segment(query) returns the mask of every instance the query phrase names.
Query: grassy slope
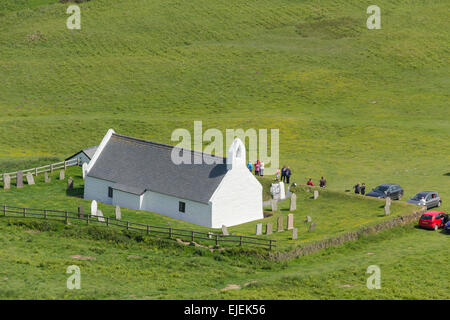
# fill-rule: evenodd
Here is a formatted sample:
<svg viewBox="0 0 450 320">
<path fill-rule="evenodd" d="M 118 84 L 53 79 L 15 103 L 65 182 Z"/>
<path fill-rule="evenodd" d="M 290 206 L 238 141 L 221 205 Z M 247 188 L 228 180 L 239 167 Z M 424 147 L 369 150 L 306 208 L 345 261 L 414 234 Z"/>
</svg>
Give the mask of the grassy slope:
<svg viewBox="0 0 450 320">
<path fill-rule="evenodd" d="M 25 226 L 17 219 L 10 220 L 1 218 L 0 223 L 0 241 L 5 244 L 0 249 L 0 297 L 4 299 L 74 299 L 78 298 L 99 299 L 226 299 L 234 298 L 253 299 L 349 299 L 357 297 L 367 299 L 450 299 L 447 283 L 428 276 L 431 270 L 444 270 L 449 263 L 449 256 L 441 251 L 449 236 L 439 232 L 417 229 L 411 226 L 398 229 L 394 232 L 385 232 L 336 248 L 283 263 L 263 261 L 257 258 L 210 253 L 191 247 L 171 247 L 163 243 L 157 244 L 145 239 L 139 243 L 118 234 L 90 231 L 60 224 L 41 225 L 31 224 L 31 220 L 24 220 Z M 66 267 L 75 264 L 81 268 L 81 290 L 66 290 Z M 381 267 L 381 290 L 368 290 L 365 285 L 367 277 L 366 268 L 375 264 Z M 241 290 L 222 291 L 229 284 L 242 285 Z M 79 260 L 71 258 L 72 254 L 95 258 L 95 260 Z M 36 228 L 48 230 L 36 233 Z M 425 242 L 428 250 L 422 250 Z"/>
</svg>

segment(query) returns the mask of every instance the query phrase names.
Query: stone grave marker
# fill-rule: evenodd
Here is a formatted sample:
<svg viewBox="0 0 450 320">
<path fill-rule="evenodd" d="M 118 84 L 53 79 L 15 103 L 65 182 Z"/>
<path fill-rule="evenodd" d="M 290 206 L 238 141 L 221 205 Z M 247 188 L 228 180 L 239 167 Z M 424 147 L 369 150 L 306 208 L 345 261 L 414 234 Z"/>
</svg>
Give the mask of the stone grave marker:
<svg viewBox="0 0 450 320">
<path fill-rule="evenodd" d="M 97 215 L 99 223 L 100 222 L 105 222 L 105 220 L 103 214 L 101 210 L 97 210 Z"/>
<path fill-rule="evenodd" d="M 222 225 L 222 234 L 227 236 L 228 234 L 229 236 L 229 233 L 226 226 L 224 225 Z"/>
<path fill-rule="evenodd" d="M 65 178 L 65 171 L 63 170 L 62 169 L 59 173 L 59 178 L 60 180 L 64 180 Z"/>
<path fill-rule="evenodd" d="M 318 199 L 319 195 L 319 191 L 318 190 L 314 190 L 314 200 Z"/>
<path fill-rule="evenodd" d="M 82 219 L 84 219 L 84 208 L 81 204 L 79 207 L 78 205 L 78 217 Z"/>
<path fill-rule="evenodd" d="M 308 223 L 312 222 L 312 218 L 310 216 L 306 216 L 305 224 L 306 223 Z"/>
<path fill-rule="evenodd" d="M 85 162 L 82 164 L 82 174 L 84 180 L 87 172 L 87 170 L 88 164 Z"/>
<path fill-rule="evenodd" d="M 392 205 L 391 204 L 391 198 L 390 197 L 386 197 L 385 201 L 385 205 L 388 206 Z"/>
<path fill-rule="evenodd" d="M 213 233 L 212 232 L 208 232 L 208 238 L 211 239 L 212 239 Z"/>
<path fill-rule="evenodd" d="M 97 214 L 98 206 L 96 200 L 93 200 L 91 203 L 91 215 L 94 216 Z"/>
<path fill-rule="evenodd" d="M 4 174 L 3 177 L 3 181 L 4 189 L 6 190 L 10 189 L 10 176 L 8 174 Z"/>
<path fill-rule="evenodd" d="M 256 223 L 256 235 L 262 235 L 262 223 L 258 223 L 257 225 Z"/>
<path fill-rule="evenodd" d="M 296 209 L 296 202 L 297 198 L 295 193 L 293 193 L 292 195 L 291 193 L 290 202 L 290 211 L 295 211 Z"/>
<path fill-rule="evenodd" d="M 49 183 L 51 180 L 51 178 L 49 178 L 48 172 L 44 172 L 44 181 L 45 183 Z"/>
<path fill-rule="evenodd" d="M 273 224 L 271 223 L 267 223 L 266 226 L 266 233 L 267 235 L 271 235 L 273 232 Z"/>
<path fill-rule="evenodd" d="M 273 200 L 271 201 L 271 205 L 272 213 L 273 213 L 277 211 L 277 200 Z"/>
<path fill-rule="evenodd" d="M 389 215 L 390 213 L 390 206 L 386 205 L 385 205 L 384 209 L 385 215 Z"/>
<path fill-rule="evenodd" d="M 281 232 L 284 231 L 283 222 L 283 217 L 281 214 L 279 217 L 278 215 L 277 222 L 277 232 Z"/>
<path fill-rule="evenodd" d="M 69 190 L 73 189 L 73 178 L 71 177 L 70 176 L 67 182 L 67 190 Z"/>
<path fill-rule="evenodd" d="M 120 206 L 116 205 L 115 210 L 115 217 L 117 220 L 121 220 L 121 211 Z"/>
<path fill-rule="evenodd" d="M 26 176 L 27 184 L 30 185 L 35 185 L 35 182 L 32 174 L 31 173 L 27 173 Z"/>
<path fill-rule="evenodd" d="M 316 223 L 312 222 L 309 228 L 308 232 L 311 232 L 315 229 Z"/>
<path fill-rule="evenodd" d="M 292 231 L 292 239 L 294 240 L 298 239 L 298 228 L 293 228 Z"/>
<path fill-rule="evenodd" d="M 23 173 L 22 171 L 18 171 L 16 177 L 17 175 L 16 180 L 16 184 L 17 188 L 22 188 L 23 186 Z"/>
<path fill-rule="evenodd" d="M 294 215 L 292 214 L 288 214 L 287 225 L 287 230 L 292 230 L 294 227 Z"/>
</svg>

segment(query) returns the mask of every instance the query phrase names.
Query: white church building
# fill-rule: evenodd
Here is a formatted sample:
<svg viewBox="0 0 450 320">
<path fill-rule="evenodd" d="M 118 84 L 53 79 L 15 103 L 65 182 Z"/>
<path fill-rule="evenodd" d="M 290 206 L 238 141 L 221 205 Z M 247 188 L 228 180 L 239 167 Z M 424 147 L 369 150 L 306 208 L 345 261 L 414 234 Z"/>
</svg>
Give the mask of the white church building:
<svg viewBox="0 0 450 320">
<path fill-rule="evenodd" d="M 84 188 L 84 198 L 131 209 L 154 212 L 177 219 L 212 228 L 219 228 L 223 225 L 232 226 L 263 218 L 262 197 L 262 186 L 246 166 L 246 151 L 241 139 L 235 139 L 229 149 L 226 159 L 199 152 L 116 134 L 113 130 L 109 129 L 88 164 L 84 166 L 85 183 Z M 172 152 L 187 153 L 192 160 L 190 164 L 183 163 L 177 164 L 172 161 Z M 212 160 L 221 160 L 221 163 L 207 164 L 213 161 L 204 161 L 205 158 Z"/>
</svg>

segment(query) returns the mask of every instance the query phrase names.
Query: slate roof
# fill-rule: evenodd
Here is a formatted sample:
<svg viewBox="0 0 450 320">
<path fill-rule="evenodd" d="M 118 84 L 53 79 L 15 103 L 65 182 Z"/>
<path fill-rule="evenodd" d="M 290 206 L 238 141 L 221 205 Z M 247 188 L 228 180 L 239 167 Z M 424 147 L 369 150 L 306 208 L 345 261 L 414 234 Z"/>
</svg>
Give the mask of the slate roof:
<svg viewBox="0 0 450 320">
<path fill-rule="evenodd" d="M 75 157 L 77 155 L 82 152 L 86 154 L 86 156 L 90 159 L 92 159 L 93 155 L 94 155 L 96 150 L 99 147 L 97 146 L 93 146 L 88 148 L 87 148 L 80 151 L 76 153 L 65 159 L 66 161 L 70 159 Z"/>
<path fill-rule="evenodd" d="M 191 164 L 175 164 L 171 159 L 172 149 L 183 150 L 177 147 L 138 139 L 117 134 L 113 134 L 99 156 L 93 167 L 89 171 L 88 176 L 114 182 L 113 188 L 123 191 L 139 195 L 147 190 L 198 202 L 207 203 L 227 172 L 226 159 L 185 149 L 182 152 L 188 152 L 191 158 Z M 199 158 L 203 155 L 213 159 L 221 159 L 223 164 L 205 164 L 203 160 L 201 164 L 194 164 L 194 158 Z"/>
</svg>

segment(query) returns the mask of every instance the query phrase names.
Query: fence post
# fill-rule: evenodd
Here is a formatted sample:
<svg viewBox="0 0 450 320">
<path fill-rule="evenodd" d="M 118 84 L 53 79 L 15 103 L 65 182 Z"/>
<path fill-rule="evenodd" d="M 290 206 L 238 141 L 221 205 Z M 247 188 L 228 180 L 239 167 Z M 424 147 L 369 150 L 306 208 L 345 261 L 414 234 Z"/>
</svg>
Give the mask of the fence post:
<svg viewBox="0 0 450 320">
<path fill-rule="evenodd" d="M 216 234 L 215 243 L 216 246 L 218 246 L 218 234 Z"/>
<path fill-rule="evenodd" d="M 50 164 L 50 172 L 53 172 L 53 164 Z"/>
<path fill-rule="evenodd" d="M 87 214 L 86 217 L 87 225 L 89 225 L 89 216 L 91 215 Z"/>
<path fill-rule="evenodd" d="M 173 233 L 172 228 L 169 228 L 169 237 L 171 240 L 173 235 L 171 234 Z"/>
<path fill-rule="evenodd" d="M 191 234 L 191 241 L 194 242 L 194 231 L 192 231 Z"/>
<path fill-rule="evenodd" d="M 8 206 L 4 205 L 3 206 L 3 213 L 5 217 L 6 215 L 6 207 Z"/>
<path fill-rule="evenodd" d="M 68 211 L 65 211 L 65 223 L 67 226 L 68 222 Z"/>
<path fill-rule="evenodd" d="M 269 240 L 269 250 L 272 250 L 272 240 Z"/>
<path fill-rule="evenodd" d="M 127 230 L 129 230 L 129 221 L 127 221 Z"/>
<path fill-rule="evenodd" d="M 106 225 L 109 226 L 109 217 L 106 217 Z"/>
<path fill-rule="evenodd" d="M 77 161 L 77 166 L 80 166 L 80 159 L 78 156 Z"/>
<path fill-rule="evenodd" d="M 64 170 L 66 170 L 67 165 L 67 161 L 64 161 Z"/>
<path fill-rule="evenodd" d="M 25 218 L 26 216 L 26 208 L 23 208 L 23 214 Z"/>
</svg>

